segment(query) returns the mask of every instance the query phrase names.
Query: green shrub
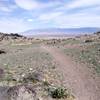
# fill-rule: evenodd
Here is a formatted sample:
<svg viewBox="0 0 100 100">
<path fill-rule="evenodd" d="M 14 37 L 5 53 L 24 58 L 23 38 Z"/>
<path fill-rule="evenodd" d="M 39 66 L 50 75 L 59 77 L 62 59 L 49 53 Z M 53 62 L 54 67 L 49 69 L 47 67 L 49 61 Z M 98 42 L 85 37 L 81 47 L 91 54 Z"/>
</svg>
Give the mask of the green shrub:
<svg viewBox="0 0 100 100">
<path fill-rule="evenodd" d="M 49 86 L 50 85 L 48 81 L 43 81 L 43 85 L 45 86 Z"/>
<path fill-rule="evenodd" d="M 68 92 L 67 94 L 66 89 L 60 87 L 53 89 L 49 90 L 50 94 L 50 95 L 52 98 L 56 98 L 59 99 L 64 98 L 68 96 Z"/>
<path fill-rule="evenodd" d="M 34 75 L 30 74 L 25 77 L 23 77 L 23 81 L 24 83 L 33 82 L 33 83 L 37 81 L 34 77 Z"/>
<path fill-rule="evenodd" d="M 6 52 L 4 50 L 0 50 L 0 54 L 5 54 Z"/>
<path fill-rule="evenodd" d="M 88 39 L 84 41 L 86 42 L 85 43 L 93 42 L 93 40 Z"/>
<path fill-rule="evenodd" d="M 23 82 L 28 83 L 29 82 L 33 82 L 33 83 L 42 81 L 43 77 L 42 77 L 41 73 L 37 72 L 39 73 L 35 72 L 31 72 L 33 73 L 29 73 L 24 77 L 23 78 Z"/>
</svg>

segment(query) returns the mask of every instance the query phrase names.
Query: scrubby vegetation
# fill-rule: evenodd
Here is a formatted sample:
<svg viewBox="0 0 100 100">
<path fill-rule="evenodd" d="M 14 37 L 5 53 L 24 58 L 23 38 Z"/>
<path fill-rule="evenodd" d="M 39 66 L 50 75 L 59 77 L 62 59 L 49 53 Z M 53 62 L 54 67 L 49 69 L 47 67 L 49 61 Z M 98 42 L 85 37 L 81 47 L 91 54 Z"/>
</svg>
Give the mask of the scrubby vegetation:
<svg viewBox="0 0 100 100">
<path fill-rule="evenodd" d="M 41 40 L 36 41 L 38 40 L 32 42 L 32 44 L 24 45 L 12 45 L 12 43 L 15 44 L 20 44 L 23 42 L 21 41 L 16 42 L 18 40 L 16 40 L 9 42 L 7 41 L 5 45 L 1 43 L 1 48 L 3 48 L 1 54 L 3 55 L 0 55 L 0 69 L 1 67 L 0 74 L 0 86 L 5 87 L 7 87 L 7 93 L 9 96 L 9 100 L 15 100 L 15 98 L 18 98 L 18 100 L 23 100 L 20 98 L 24 97 L 23 98 L 27 96 L 28 97 L 30 97 L 26 100 L 33 100 L 32 97 L 36 98 L 36 100 L 41 100 L 42 97 L 42 100 L 49 100 L 48 98 L 52 99 L 51 100 L 55 99 L 53 97 L 53 92 L 57 91 L 56 90 L 52 91 L 52 97 L 49 93 L 51 92 L 47 90 L 54 87 L 57 87 L 58 93 L 57 95 L 59 98 L 60 99 L 66 99 L 67 97 L 65 98 L 61 97 L 61 98 L 58 96 L 62 95 L 63 96 L 66 94 L 63 94 L 63 90 L 61 90 L 61 95 L 60 93 L 60 89 L 59 91 L 58 87 L 61 87 L 62 83 L 62 77 L 61 73 L 58 73 L 56 69 L 56 64 L 53 60 L 51 55 L 47 52 L 43 50 L 41 50 L 40 43 Z M 5 55 L 2 54 L 3 53 L 5 53 Z M 32 92 L 34 89 L 34 93 Z M 16 35 L 11 34 L 14 36 Z M 7 54 L 6 52 L 7 50 Z M 44 40 L 43 42 L 44 43 Z"/>
<path fill-rule="evenodd" d="M 7 51 L 1 50 L 0 49 L 0 54 L 5 54 L 6 52 Z"/>
<path fill-rule="evenodd" d="M 93 40 L 88 39 L 84 41 L 86 42 L 85 43 L 93 42 Z"/>
<path fill-rule="evenodd" d="M 25 37 L 17 33 L 11 33 L 9 34 L 0 32 L 0 41 L 5 40 L 13 40 L 21 38 L 19 39 L 24 38 L 25 38 Z"/>
<path fill-rule="evenodd" d="M 43 81 L 43 75 L 41 73 L 37 72 L 31 72 L 26 75 L 24 76 L 23 77 L 22 81 L 25 83 L 31 82 L 34 83 L 38 82 Z"/>
<path fill-rule="evenodd" d="M 69 94 L 68 92 L 67 94 L 67 90 L 65 88 L 59 87 L 55 87 L 57 88 L 51 88 L 49 89 L 50 95 L 52 98 L 60 99 L 63 98 L 67 98 Z"/>
<path fill-rule="evenodd" d="M 100 59 L 100 51 L 99 53 L 100 47 L 100 38 L 99 40 L 98 35 L 92 35 L 88 36 L 89 35 L 85 36 L 82 36 L 76 40 L 72 39 L 74 40 L 70 40 L 70 42 L 68 42 L 64 43 L 66 42 L 61 43 L 65 45 L 62 47 L 63 50 L 66 54 L 71 56 L 75 58 L 73 59 L 76 59 L 76 61 L 81 62 L 86 64 L 90 64 L 88 65 L 90 69 L 91 68 L 94 69 L 96 74 L 100 74 L 100 65 L 99 67 L 100 61 L 99 63 Z M 69 45 L 68 49 L 67 46 L 67 45 Z M 78 41 L 77 43 L 75 42 Z"/>
<path fill-rule="evenodd" d="M 61 53 L 60 58 L 64 57 L 66 62 L 66 58 L 65 54 L 70 56 L 74 58 L 75 61 L 81 62 L 89 65 L 89 68 L 93 68 L 94 72 L 99 75 L 100 73 L 100 43 L 100 39 L 97 35 L 91 36 L 86 35 L 74 38 L 64 39 L 53 39 L 49 40 L 31 39 L 27 39 L 25 40 L 21 38 L 21 41 L 15 40 L 20 37 L 23 37 L 18 34 L 14 34 L 12 32 L 9 36 L 11 35 L 11 39 L 15 39 L 8 42 L 8 41 L 3 44 L 3 42 L 2 41 L 0 47 L 5 49 L 0 50 L 0 86 L 7 87 L 9 87 L 8 91 L 7 91 L 9 96 L 10 94 L 10 99 L 10 100 L 13 100 L 16 98 L 19 100 L 22 100 L 18 98 L 23 97 L 24 98 L 27 94 L 29 98 L 29 100 L 31 100 L 30 98 L 34 97 L 37 100 L 52 100 L 56 99 L 67 100 L 74 100 L 75 98 L 69 90 L 65 85 L 63 80 L 63 76 L 61 71 L 58 71 L 57 67 L 60 66 L 61 69 L 63 64 L 63 62 L 59 63 L 61 59 L 59 60 L 55 58 L 59 56 L 60 55 L 54 55 L 56 56 L 54 59 L 52 52 L 46 51 L 49 46 L 54 48 L 50 50 L 54 50 Z M 73 83 L 78 80 L 71 80 L 72 84 Z M 65 65 L 64 67 L 67 65 L 65 61 Z M 11 98 L 13 98 L 13 95 L 16 96 L 12 99 Z M 7 36 L 6 40 L 7 38 L 8 40 L 8 34 Z M 71 77 L 69 75 L 67 78 Z M 84 83 L 81 85 L 84 86 Z M 20 96 L 19 97 L 16 95 L 20 95 Z M 25 95 L 23 96 L 22 96 L 21 95 Z"/>
</svg>

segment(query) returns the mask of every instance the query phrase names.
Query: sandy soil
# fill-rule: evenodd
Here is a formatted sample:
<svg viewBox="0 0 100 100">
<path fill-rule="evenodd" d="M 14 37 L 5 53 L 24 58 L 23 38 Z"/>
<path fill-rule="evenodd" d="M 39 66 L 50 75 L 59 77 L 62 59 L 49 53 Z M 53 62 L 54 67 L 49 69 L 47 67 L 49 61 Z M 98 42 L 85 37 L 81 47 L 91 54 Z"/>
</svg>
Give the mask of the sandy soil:
<svg viewBox="0 0 100 100">
<path fill-rule="evenodd" d="M 53 56 L 55 60 L 58 64 L 59 65 L 58 68 L 64 75 L 65 79 L 65 82 L 66 86 L 70 88 L 76 97 L 76 100 L 99 100 L 100 98 L 100 88 L 98 84 L 97 86 L 97 81 L 92 77 L 92 73 L 91 73 L 86 65 L 80 64 L 74 61 L 75 60 L 67 56 L 61 51 L 57 48 L 53 47 L 49 47 L 45 45 L 45 47 L 43 44 L 42 48 L 47 51 Z"/>
</svg>

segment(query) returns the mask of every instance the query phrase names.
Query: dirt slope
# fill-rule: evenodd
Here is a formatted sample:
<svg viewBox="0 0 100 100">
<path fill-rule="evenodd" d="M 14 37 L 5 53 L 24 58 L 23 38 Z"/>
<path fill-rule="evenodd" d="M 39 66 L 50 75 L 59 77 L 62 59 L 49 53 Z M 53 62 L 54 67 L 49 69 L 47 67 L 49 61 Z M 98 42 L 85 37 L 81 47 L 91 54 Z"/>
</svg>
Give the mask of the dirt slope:
<svg viewBox="0 0 100 100">
<path fill-rule="evenodd" d="M 65 56 L 65 54 L 58 49 L 54 47 L 42 46 L 43 49 L 47 51 L 54 57 L 55 61 L 59 64 L 58 69 L 64 74 L 65 78 L 65 83 L 67 87 L 71 88 L 76 97 L 76 100 L 99 100 L 100 98 L 100 90 L 96 83 L 95 79 L 93 79 L 93 76 L 92 78 L 91 73 L 87 67 L 82 64 L 79 64 L 72 59 L 72 58 Z"/>
</svg>

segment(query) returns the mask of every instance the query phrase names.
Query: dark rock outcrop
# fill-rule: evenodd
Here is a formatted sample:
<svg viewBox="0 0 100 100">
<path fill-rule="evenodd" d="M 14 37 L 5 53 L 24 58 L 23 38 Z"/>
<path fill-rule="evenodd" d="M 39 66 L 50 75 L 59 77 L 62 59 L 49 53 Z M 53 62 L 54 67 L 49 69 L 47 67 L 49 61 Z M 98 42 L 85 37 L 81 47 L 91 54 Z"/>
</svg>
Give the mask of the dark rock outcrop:
<svg viewBox="0 0 100 100">
<path fill-rule="evenodd" d="M 10 87 L 7 92 L 9 100 L 37 100 L 36 97 L 36 93 L 33 87 L 26 85 L 20 85 L 18 86 Z"/>
</svg>

